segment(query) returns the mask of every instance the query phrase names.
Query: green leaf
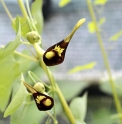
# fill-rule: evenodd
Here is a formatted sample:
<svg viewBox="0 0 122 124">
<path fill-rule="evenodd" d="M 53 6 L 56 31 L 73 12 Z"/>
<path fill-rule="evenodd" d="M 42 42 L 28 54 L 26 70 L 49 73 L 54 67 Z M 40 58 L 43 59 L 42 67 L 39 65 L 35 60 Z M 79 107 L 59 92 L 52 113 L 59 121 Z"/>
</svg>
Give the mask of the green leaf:
<svg viewBox="0 0 122 124">
<path fill-rule="evenodd" d="M 95 0 L 94 3 L 94 4 L 99 5 L 105 5 L 108 0 Z"/>
<path fill-rule="evenodd" d="M 15 24 L 16 26 L 17 36 L 21 36 L 21 28 L 20 19 L 18 15 L 16 18 Z"/>
<path fill-rule="evenodd" d="M 36 22 L 36 27 L 40 35 L 41 32 L 42 34 L 43 26 L 43 22 L 44 24 L 43 20 L 44 22 L 43 17 L 42 10 L 43 0 L 36 0 L 32 3 L 31 8 L 31 10 L 33 17 L 37 23 Z"/>
<path fill-rule="evenodd" d="M 109 109 L 102 108 L 97 110 L 96 110 L 93 115 L 92 119 L 92 123 L 95 124 L 103 124 L 103 122 L 106 124 L 112 124 L 115 122 L 110 118 L 111 114 L 111 113 Z M 116 122 L 116 124 L 117 124 L 117 123 Z"/>
<path fill-rule="evenodd" d="M 111 37 L 108 39 L 111 41 L 115 41 L 119 39 L 122 35 L 122 30 L 121 30 L 115 34 Z"/>
<path fill-rule="evenodd" d="M 100 19 L 98 23 L 100 27 L 104 22 L 105 24 L 106 19 L 106 17 L 105 19 L 104 17 Z"/>
<path fill-rule="evenodd" d="M 42 110 L 42 112 L 37 109 L 35 102 L 30 102 L 30 104 L 28 104 L 22 103 L 21 106 L 17 109 L 18 110 L 14 112 L 10 117 L 10 124 L 40 124 L 38 123 L 42 124 L 44 123 L 43 121 L 44 117 L 46 117 L 45 111 L 44 113 Z"/>
<path fill-rule="evenodd" d="M 67 80 L 63 80 L 61 81 L 57 81 L 58 84 L 63 94 L 63 95 L 67 101 L 71 100 L 73 98 L 81 92 L 84 88 L 88 86 L 88 83 L 80 81 L 75 81 Z"/>
<path fill-rule="evenodd" d="M 94 22 L 89 22 L 87 25 L 88 29 L 90 33 L 94 33 L 95 31 L 95 26 Z"/>
<path fill-rule="evenodd" d="M 81 97 L 77 97 L 72 100 L 70 104 L 70 108 L 75 118 L 79 120 L 84 120 L 86 115 L 87 105 L 87 93 L 86 93 Z"/>
<path fill-rule="evenodd" d="M 18 38 L 17 36 L 15 40 L 8 43 L 5 47 L 6 48 L 3 48 L 0 54 L 0 60 L 4 59 L 6 57 L 12 53 L 12 51 L 13 53 L 15 49 L 21 44 L 19 36 Z"/>
<path fill-rule="evenodd" d="M 25 58 L 18 56 L 14 54 L 11 54 L 11 55 L 0 61 L 0 110 L 3 111 L 4 111 L 8 103 L 11 92 L 11 89 L 14 82 L 15 84 L 15 81 L 21 73 L 22 72 L 28 71 L 27 70 L 28 68 L 31 63 L 31 61 Z"/>
<path fill-rule="evenodd" d="M 112 95 L 112 90 L 110 84 L 109 78 L 102 78 L 100 82 L 100 90 L 101 90 L 106 93 Z M 117 82 L 115 84 L 116 90 L 118 95 L 122 96 L 122 76 L 117 77 L 119 76 L 115 76 L 114 78 L 114 82 Z"/>
<path fill-rule="evenodd" d="M 21 35 L 24 37 L 26 37 L 26 35 L 30 30 L 30 28 L 28 24 L 27 18 L 19 16 L 19 18 L 21 26 Z M 13 29 L 17 32 L 16 22 L 17 18 L 18 17 L 16 17 L 13 22 L 12 25 Z"/>
<path fill-rule="evenodd" d="M 12 56 L 10 56 L 0 61 L 0 107 L 1 111 L 5 111 L 4 110 L 8 102 L 12 86 L 13 83 L 16 76 L 17 76 L 19 75 L 15 75 L 16 70 L 15 63 L 13 61 Z"/>
<path fill-rule="evenodd" d="M 70 0 L 60 0 L 59 5 L 57 6 L 62 7 L 63 7 L 70 3 L 72 1 Z"/>
<path fill-rule="evenodd" d="M 23 82 L 22 81 L 19 89 L 15 96 L 13 98 L 11 102 L 7 108 L 4 114 L 4 117 L 6 117 L 10 115 L 16 111 L 18 109 L 25 99 L 29 94 L 26 89 L 24 85 L 23 86 Z"/>
<path fill-rule="evenodd" d="M 76 124 L 86 124 L 84 121 L 77 119 L 76 120 Z"/>
<path fill-rule="evenodd" d="M 21 28 L 18 16 L 16 22 L 18 26 L 18 28 L 17 26 L 18 31 L 17 35 L 14 41 L 9 42 L 5 47 L 0 50 L 0 60 L 4 59 L 6 57 L 12 53 L 13 51 L 14 53 L 14 51 L 21 43 L 20 34 L 21 36 Z"/>
<path fill-rule="evenodd" d="M 70 74 L 75 73 L 81 71 L 92 69 L 95 67 L 96 63 L 97 62 L 91 62 L 91 63 L 81 66 L 77 66 L 70 70 L 69 71 L 68 73 Z"/>
</svg>

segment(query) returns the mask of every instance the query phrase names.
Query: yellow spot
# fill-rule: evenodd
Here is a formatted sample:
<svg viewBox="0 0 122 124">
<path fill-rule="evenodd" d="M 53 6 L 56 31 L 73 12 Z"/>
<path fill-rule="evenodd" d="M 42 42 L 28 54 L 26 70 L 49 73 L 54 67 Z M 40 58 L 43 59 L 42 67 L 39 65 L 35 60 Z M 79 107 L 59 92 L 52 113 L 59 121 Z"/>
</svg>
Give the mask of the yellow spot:
<svg viewBox="0 0 122 124">
<path fill-rule="evenodd" d="M 59 46 L 56 45 L 54 49 L 52 50 L 55 50 L 58 54 L 61 58 L 61 53 L 65 50 Z"/>
<path fill-rule="evenodd" d="M 48 52 L 47 52 L 45 56 L 47 59 L 51 59 L 54 55 L 55 57 L 55 53 L 52 51 Z"/>
<path fill-rule="evenodd" d="M 44 102 L 45 107 L 46 106 L 50 106 L 51 104 L 51 100 L 50 99 L 46 99 Z"/>
<path fill-rule="evenodd" d="M 36 101 L 39 105 L 41 103 L 39 102 L 45 98 L 47 97 L 44 96 L 37 96 Z"/>
</svg>

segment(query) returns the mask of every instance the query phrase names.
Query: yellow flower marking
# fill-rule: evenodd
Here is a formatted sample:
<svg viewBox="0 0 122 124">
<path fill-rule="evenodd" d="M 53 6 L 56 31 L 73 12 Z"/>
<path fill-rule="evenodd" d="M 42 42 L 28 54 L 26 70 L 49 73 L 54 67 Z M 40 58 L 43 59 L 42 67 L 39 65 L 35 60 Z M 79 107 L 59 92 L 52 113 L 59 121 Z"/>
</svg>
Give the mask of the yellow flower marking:
<svg viewBox="0 0 122 124">
<path fill-rule="evenodd" d="M 61 53 L 65 50 L 59 46 L 56 45 L 54 49 L 52 50 L 54 50 L 59 53 L 58 54 L 61 58 Z"/>
<path fill-rule="evenodd" d="M 47 59 L 51 59 L 54 55 L 55 57 L 55 55 L 54 51 L 49 51 L 51 52 L 47 52 L 45 56 Z"/>
<path fill-rule="evenodd" d="M 36 101 L 39 105 L 40 103 L 40 101 L 45 98 L 47 97 L 43 96 L 37 96 Z"/>
<path fill-rule="evenodd" d="M 52 102 L 51 101 L 50 99 L 46 99 L 44 102 L 45 106 L 50 106 Z"/>
</svg>

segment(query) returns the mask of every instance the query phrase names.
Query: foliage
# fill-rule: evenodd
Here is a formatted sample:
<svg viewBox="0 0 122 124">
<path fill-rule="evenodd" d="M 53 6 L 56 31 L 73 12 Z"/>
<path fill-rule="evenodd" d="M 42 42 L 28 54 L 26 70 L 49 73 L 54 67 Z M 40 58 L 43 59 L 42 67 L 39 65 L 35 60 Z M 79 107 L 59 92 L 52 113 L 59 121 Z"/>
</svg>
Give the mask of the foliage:
<svg viewBox="0 0 122 124">
<path fill-rule="evenodd" d="M 1 85 L 1 89 L 0 93 L 1 97 L 1 101 L 2 101 L 0 105 L 1 110 L 4 111 L 4 118 L 8 116 L 10 116 L 10 123 L 13 124 L 39 123 L 40 121 L 43 122 L 44 117 L 49 116 L 50 119 L 54 121 L 55 124 L 57 124 L 57 122 L 56 115 L 60 113 L 61 111 L 61 107 L 56 110 L 56 106 L 61 106 L 66 110 L 65 113 L 70 123 L 74 124 L 76 121 L 83 124 L 83 120 L 85 116 L 81 118 L 75 119 L 76 113 L 74 117 L 66 101 L 67 100 L 72 100 L 80 91 L 80 89 L 84 87 L 80 82 L 78 87 L 73 81 L 73 87 L 71 87 L 72 93 L 68 95 L 66 94 L 67 89 L 64 89 L 64 85 L 67 86 L 62 83 L 58 85 L 54 79 L 53 75 L 49 69 L 45 64 L 42 59 L 44 52 L 44 51 L 40 46 L 41 41 L 41 37 L 35 36 L 41 33 L 43 28 L 43 20 L 42 11 L 39 10 L 42 6 L 42 1 L 38 0 L 33 3 L 32 4 L 31 9 L 31 13 L 28 2 L 26 0 L 27 12 L 26 11 L 24 5 L 22 1 L 18 1 L 20 8 L 21 9 L 24 16 L 18 17 L 20 16 L 17 16 L 13 19 L 12 17 L 12 26 L 15 31 L 17 35 L 13 41 L 8 43 L 6 46 L 0 49 L 0 60 L 1 58 L 0 64 L 1 72 L 0 70 L 1 76 L 1 82 L 0 80 Z M 36 106 L 31 98 L 32 95 L 34 98 L 38 108 L 40 108 L 41 104 L 43 104 L 42 107 L 44 107 L 43 105 L 48 106 L 53 99 L 57 99 L 54 104 L 54 105 L 53 109 L 48 112 L 45 112 L 48 114 L 45 114 L 42 110 L 44 109 L 40 109 L 43 112 L 37 112 L 37 108 L 34 106 Z M 32 56 L 31 53 L 24 52 L 20 52 L 16 51 L 17 47 L 21 45 L 22 44 L 24 44 L 28 46 L 28 47 L 33 46 L 35 49 L 37 53 L 36 57 Z M 42 82 L 46 88 L 47 89 L 44 93 L 39 93 L 40 89 L 39 88 L 38 93 L 35 88 L 37 88 L 25 83 L 24 84 L 24 80 L 30 80 L 34 83 L 38 82 Z M 50 85 L 45 83 L 37 76 L 39 72 L 38 71 L 33 69 L 34 67 L 39 68 L 43 68 L 44 71 L 49 79 Z M 79 27 L 84 23 L 85 19 L 81 19 L 76 25 L 71 33 L 68 37 L 64 38 L 64 43 L 66 43 L 70 41 L 72 36 Z M 83 102 L 86 109 L 86 99 L 82 98 L 79 102 L 78 100 L 76 104 L 74 101 L 71 105 L 71 106 Z M 12 91 L 12 98 L 7 108 L 6 108 L 11 93 Z M 19 75 L 23 75 L 21 77 L 21 82 L 20 84 L 18 79 Z M 59 57 L 61 56 L 63 51 L 62 52 L 58 51 L 61 49 L 57 49 L 59 50 L 55 52 L 60 52 Z M 25 87 L 25 86 L 29 89 L 31 93 L 29 93 Z M 30 38 L 26 38 L 30 41 L 28 43 L 25 36 L 27 36 Z M 86 112 L 84 108 L 84 110 L 82 114 Z M 49 123 L 48 118 L 46 123 Z M 60 45 L 59 43 L 57 47 L 61 46 Z M 13 68 L 14 72 L 11 72 Z M 61 91 L 59 87 L 59 85 L 61 87 Z M 34 32 L 32 33 L 27 33 L 29 32 Z M 9 59 L 9 65 L 8 63 L 7 65 L 8 61 Z M 72 90 L 75 88 L 77 90 Z M 45 107 L 44 111 L 47 109 Z M 7 7 L 4 8 L 7 10 Z M 39 63 L 37 66 L 37 62 Z M 10 71 L 8 70 L 10 67 Z M 41 86 L 43 85 L 39 85 L 37 86 Z M 40 115 L 41 113 L 41 117 L 40 119 Z M 2 3 L 4 4 L 3 0 Z M 32 71 L 28 71 L 31 70 L 32 68 Z M 28 63 L 29 61 L 30 65 Z M 85 98 L 87 98 L 86 95 Z M 4 88 L 5 90 L 2 89 Z M 38 97 L 38 102 L 37 100 Z"/>
<path fill-rule="evenodd" d="M 31 12 L 29 7 L 28 0 L 26 0 L 26 4 L 27 12 L 22 0 L 18 0 L 18 3 L 22 12 L 23 16 L 17 16 L 11 20 L 12 22 L 12 27 L 17 34 L 14 40 L 10 42 L 5 46 L 0 49 L 0 87 L 0 109 L 4 114 L 4 118 L 10 115 L 10 124 L 23 124 L 44 123 L 49 124 L 53 121 L 54 124 L 58 123 L 56 116 L 59 115 L 67 122 L 74 124 L 85 124 L 84 120 L 87 114 L 87 92 L 81 97 L 80 95 L 78 98 L 78 94 L 89 85 L 84 81 L 75 81 L 68 80 L 56 81 L 50 69 L 44 60 L 44 57 L 52 62 L 51 66 L 54 65 L 59 64 L 64 61 L 59 62 L 62 58 L 64 59 L 66 49 L 73 35 L 76 31 L 85 21 L 85 19 L 81 19 L 75 26 L 69 35 L 62 41 L 48 48 L 46 52 L 42 49 L 42 40 L 39 34 L 42 33 L 43 27 L 44 26 L 43 19 L 42 11 L 39 10 L 42 8 L 42 0 L 37 0 L 32 3 L 31 8 Z M 111 73 L 107 59 L 107 56 L 103 45 L 101 49 L 105 63 L 106 68 L 108 72 L 108 79 L 104 80 L 101 80 L 100 89 L 104 92 L 114 96 L 116 108 L 118 113 L 121 113 L 120 109 L 119 102 L 117 94 L 122 95 L 121 90 L 121 85 L 119 84 L 114 85 L 114 82 L 121 82 L 122 78 L 113 79 Z M 90 4 L 90 0 L 87 0 L 88 7 L 91 13 L 92 21 L 88 23 L 88 29 L 90 33 L 96 33 L 98 37 L 98 41 L 102 42 L 101 41 L 99 31 L 106 20 L 105 16 L 101 18 L 96 21 L 93 16 L 94 11 L 92 9 Z M 107 119 L 112 115 L 110 111 L 102 109 L 95 112 L 93 116 L 93 124 L 101 123 L 105 123 L 109 124 L 115 121 L 111 119 Z M 73 68 L 69 71 L 69 75 L 80 71 L 89 70 L 94 68 L 97 62 L 92 62 L 85 65 L 80 65 Z M 54 99 L 54 105 L 52 109 L 48 111 L 37 111 L 38 104 L 48 105 L 50 99 Z M 45 92 L 41 92 L 39 97 L 36 88 L 32 86 L 37 82 L 41 82 L 46 90 Z M 121 30 L 111 37 L 109 41 L 114 41 L 118 39 L 122 34 Z M 106 4 L 107 0 L 95 0 L 94 3 L 95 6 L 100 5 L 102 6 Z M 70 0 L 60 0 L 59 7 L 63 7 L 72 1 Z M 26 45 L 30 48 L 21 52 L 17 51 L 17 48 L 22 45 Z M 42 75 L 46 75 L 48 78 L 48 84 L 41 80 Z M 36 32 L 27 42 L 27 35 L 29 31 L 29 33 Z M 24 84 L 25 80 L 30 89 L 30 92 L 26 89 Z M 36 51 L 36 55 L 32 51 L 32 47 Z M 116 114 L 117 118 L 121 118 L 120 114 Z M 102 118 L 103 122 L 98 118 Z M 35 98 L 35 93 L 38 97 Z M 35 35 L 39 35 L 36 38 Z M 55 62 L 57 59 L 58 63 Z M 4 2 L 1 0 L 2 4 Z M 68 106 L 68 101 L 70 103 Z M 31 40 L 32 42 L 28 41 Z"/>
<path fill-rule="evenodd" d="M 70 0 L 60 0 L 59 5 L 59 7 L 63 7 L 70 3 L 72 1 Z"/>
</svg>

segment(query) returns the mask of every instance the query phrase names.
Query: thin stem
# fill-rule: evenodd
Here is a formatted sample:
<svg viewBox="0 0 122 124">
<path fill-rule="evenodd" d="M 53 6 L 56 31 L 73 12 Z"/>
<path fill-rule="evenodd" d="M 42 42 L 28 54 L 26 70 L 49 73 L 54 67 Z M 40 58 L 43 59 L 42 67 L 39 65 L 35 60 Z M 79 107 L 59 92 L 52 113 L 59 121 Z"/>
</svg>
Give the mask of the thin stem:
<svg viewBox="0 0 122 124">
<path fill-rule="evenodd" d="M 43 55 L 45 51 L 40 47 L 38 43 L 35 43 L 33 44 L 35 49 L 39 56 L 43 56 Z"/>
<path fill-rule="evenodd" d="M 34 58 L 24 54 L 17 51 L 14 51 L 14 53 L 20 56 L 28 59 L 33 61 L 38 62 L 38 60 Z"/>
<path fill-rule="evenodd" d="M 75 119 L 66 101 L 58 85 L 57 84 L 56 82 L 56 86 L 57 94 L 61 102 L 63 108 L 71 124 L 75 124 Z"/>
<path fill-rule="evenodd" d="M 43 69 L 47 75 L 50 81 L 52 86 L 52 90 L 54 91 L 55 89 L 55 85 L 53 80 L 53 76 L 52 78 L 51 73 L 49 69 L 44 63 L 42 59 L 42 57 L 40 57 L 40 64 Z M 56 114 L 55 105 L 53 111 L 54 109 L 54 116 L 56 119 Z M 55 98 L 55 95 L 53 91 L 53 98 Z M 54 121 L 54 124 L 57 124 L 57 121 Z"/>
<path fill-rule="evenodd" d="M 53 114 L 50 114 L 47 110 L 46 113 L 55 121 L 53 122 L 57 122 L 55 123 L 58 124 L 57 120 L 51 115 Z"/>
<path fill-rule="evenodd" d="M 28 13 L 29 16 L 31 21 L 33 22 L 33 19 L 31 14 L 29 5 L 28 0 L 26 0 L 26 5 Z"/>
<path fill-rule="evenodd" d="M 20 7 L 22 13 L 25 18 L 27 18 L 27 16 L 28 16 L 24 5 L 23 0 L 18 0 L 18 3 Z"/>
<path fill-rule="evenodd" d="M 41 64 L 43 69 L 44 69 L 47 74 L 48 77 L 51 83 L 54 88 L 53 87 L 53 92 L 56 88 L 57 94 L 59 99 L 66 114 L 71 124 L 75 124 L 75 120 L 73 115 L 69 108 L 69 107 L 60 89 L 55 81 L 54 77 L 53 76 L 53 75 L 49 69 L 44 63 L 45 62 L 41 62 L 43 63 L 43 65 Z"/>
<path fill-rule="evenodd" d="M 0 0 L 7 14 L 12 22 L 13 22 L 13 18 L 11 14 L 3 0 Z"/>
<path fill-rule="evenodd" d="M 28 42 L 24 41 L 23 40 L 22 44 L 28 45 L 32 45 L 31 46 L 33 45 Z"/>
<path fill-rule="evenodd" d="M 29 5 L 28 0 L 26 0 L 26 4 L 28 13 L 33 27 L 34 29 L 34 30 L 38 32 L 35 26 L 35 24 L 33 20 L 32 16 Z"/>
<path fill-rule="evenodd" d="M 31 71 L 28 71 L 28 74 L 34 83 L 36 83 L 36 81 L 34 80 L 34 78 L 37 79 L 40 82 L 45 85 L 48 89 L 52 89 L 50 88 L 51 87 L 46 84 L 44 82 L 40 80 L 40 78 L 37 77 L 36 75 L 32 72 Z M 33 77 L 35 77 L 33 78 Z"/>
<path fill-rule="evenodd" d="M 116 91 L 115 84 L 114 80 L 113 79 L 109 63 L 106 51 L 104 47 L 102 38 L 100 32 L 99 28 L 98 27 L 95 15 L 91 2 L 91 0 L 87 0 L 87 4 L 89 9 L 90 14 L 95 26 L 96 36 L 97 34 L 98 43 L 99 43 L 103 58 L 105 66 L 107 70 L 110 82 L 111 88 L 112 88 L 113 96 L 116 108 L 118 113 L 121 113 L 122 111 L 120 102 Z M 122 124 L 122 117 L 120 117 L 120 120 Z"/>
</svg>

